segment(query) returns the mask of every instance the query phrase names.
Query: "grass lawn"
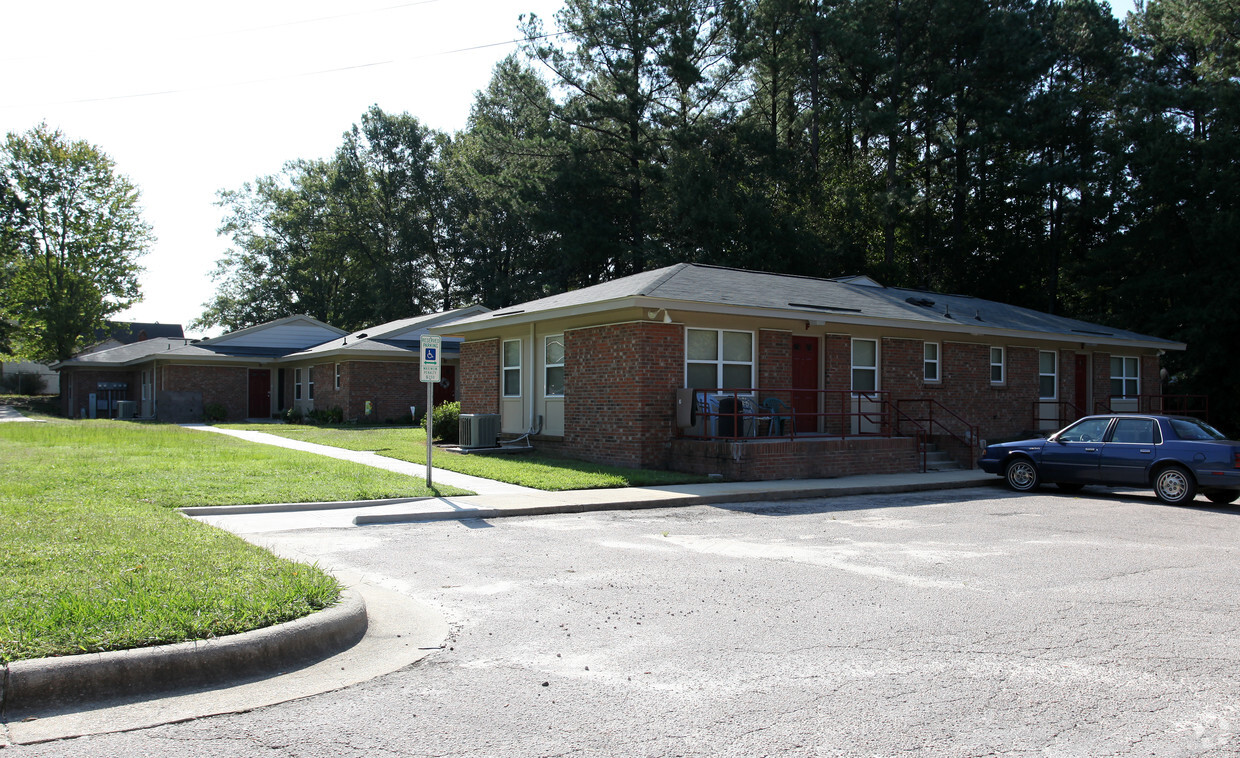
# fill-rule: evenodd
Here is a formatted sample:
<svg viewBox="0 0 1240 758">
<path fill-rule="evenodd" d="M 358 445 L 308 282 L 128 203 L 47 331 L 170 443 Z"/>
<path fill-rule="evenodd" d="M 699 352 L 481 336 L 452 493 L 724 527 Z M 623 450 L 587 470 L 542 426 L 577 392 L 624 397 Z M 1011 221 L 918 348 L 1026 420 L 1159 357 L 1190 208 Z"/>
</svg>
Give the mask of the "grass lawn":
<svg viewBox="0 0 1240 758">
<path fill-rule="evenodd" d="M 335 580 L 316 568 L 283 560 L 230 534 L 183 517 L 172 508 L 193 505 L 361 499 L 429 494 L 420 480 L 341 461 L 172 426 L 99 421 L 0 424 L 0 523 L 4 541 L 0 554 L 0 662 L 161 644 L 237 633 L 297 618 L 337 602 L 339 589 Z"/>
<path fill-rule="evenodd" d="M 666 485 L 709 481 L 704 477 L 674 472 L 626 468 L 553 457 L 542 453 L 503 455 L 466 455 L 435 449 L 432 455 L 433 466 L 439 468 L 548 491 Z M 294 439 L 353 450 L 372 451 L 388 457 L 425 464 L 425 429 L 412 427 L 361 428 L 357 427 L 327 427 L 275 424 L 223 425 L 227 428 L 261 431 Z"/>
</svg>

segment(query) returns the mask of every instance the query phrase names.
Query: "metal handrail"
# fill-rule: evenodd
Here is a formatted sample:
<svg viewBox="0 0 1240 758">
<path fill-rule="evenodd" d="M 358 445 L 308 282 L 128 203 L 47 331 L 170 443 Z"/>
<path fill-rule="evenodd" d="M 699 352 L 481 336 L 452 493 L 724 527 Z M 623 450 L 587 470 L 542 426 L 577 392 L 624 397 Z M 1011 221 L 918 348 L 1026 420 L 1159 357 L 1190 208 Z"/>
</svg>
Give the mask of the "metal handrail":
<svg viewBox="0 0 1240 758">
<path fill-rule="evenodd" d="M 904 403 L 925 403 L 927 407 L 927 413 L 923 427 L 922 420 L 910 419 L 919 424 L 919 429 L 925 428 L 927 437 L 932 436 L 936 428 L 941 429 L 948 436 L 965 446 L 969 453 L 968 457 L 970 470 L 975 467 L 973 451 L 980 441 L 979 426 L 970 422 L 935 398 L 907 398 L 896 401 L 897 410 L 901 411 Z M 963 437 L 950 426 L 942 421 L 934 418 L 935 407 L 947 414 L 965 428 L 966 433 Z"/>
<path fill-rule="evenodd" d="M 1064 400 L 1034 400 L 1032 404 L 1032 410 L 1031 414 L 1032 424 L 1030 428 L 1038 429 L 1042 420 L 1040 411 L 1048 405 L 1055 405 L 1057 410 L 1055 419 L 1056 429 L 1062 428 L 1074 421 L 1090 414 L 1080 408 L 1070 401 Z M 1070 413 L 1066 412 L 1070 409 Z"/>
</svg>

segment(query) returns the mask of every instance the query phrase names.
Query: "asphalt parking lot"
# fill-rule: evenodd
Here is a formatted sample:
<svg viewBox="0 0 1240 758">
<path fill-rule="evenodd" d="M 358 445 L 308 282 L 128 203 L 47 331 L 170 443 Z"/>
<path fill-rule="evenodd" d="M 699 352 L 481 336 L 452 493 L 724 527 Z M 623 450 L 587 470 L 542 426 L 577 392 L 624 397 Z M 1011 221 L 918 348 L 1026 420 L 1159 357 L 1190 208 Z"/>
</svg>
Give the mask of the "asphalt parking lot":
<svg viewBox="0 0 1240 758">
<path fill-rule="evenodd" d="M 1151 494 L 1014 495 L 993 489 L 687 508 L 263 533 L 258 540 L 280 551 L 364 575 L 442 612 L 452 630 L 445 647 L 413 666 L 349 688 L 249 712 L 125 733 L 6 748 L 12 756 L 904 756 L 1232 756 L 1240 754 L 1237 627 L 1240 623 L 1240 510 L 1160 505 Z"/>
</svg>

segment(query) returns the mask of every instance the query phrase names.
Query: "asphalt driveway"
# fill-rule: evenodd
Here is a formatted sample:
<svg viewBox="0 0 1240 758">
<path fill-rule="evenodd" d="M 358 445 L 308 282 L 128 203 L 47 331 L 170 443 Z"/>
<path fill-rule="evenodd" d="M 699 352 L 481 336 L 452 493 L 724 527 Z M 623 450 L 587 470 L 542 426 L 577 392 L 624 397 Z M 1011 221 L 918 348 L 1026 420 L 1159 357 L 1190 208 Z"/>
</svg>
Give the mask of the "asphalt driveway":
<svg viewBox="0 0 1240 758">
<path fill-rule="evenodd" d="M 722 756 L 984 756 L 1233 756 L 1239 753 L 1240 510 L 1162 506 L 1150 495 L 1011 495 L 995 489 L 669 509 L 264 533 L 262 543 L 367 577 L 437 608 L 452 628 L 446 648 L 401 671 L 342 690 L 258 710 L 134 732 L 5 749 L 14 756 Z"/>
</svg>

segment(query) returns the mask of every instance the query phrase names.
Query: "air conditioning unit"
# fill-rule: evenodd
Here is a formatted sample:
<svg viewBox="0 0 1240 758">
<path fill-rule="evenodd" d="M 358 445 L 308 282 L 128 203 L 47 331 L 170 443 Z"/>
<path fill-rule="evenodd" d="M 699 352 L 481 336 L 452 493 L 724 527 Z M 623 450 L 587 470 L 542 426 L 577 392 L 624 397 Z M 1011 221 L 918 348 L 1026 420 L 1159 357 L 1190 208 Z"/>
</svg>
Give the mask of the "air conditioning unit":
<svg viewBox="0 0 1240 758">
<path fill-rule="evenodd" d="M 501 417 L 497 414 L 460 414 L 459 419 L 459 444 L 462 449 L 492 448 L 497 446 L 497 439 L 500 431 Z"/>
<path fill-rule="evenodd" d="M 117 418 L 123 420 L 133 420 L 136 414 L 136 401 L 122 400 L 116 402 Z"/>
</svg>

